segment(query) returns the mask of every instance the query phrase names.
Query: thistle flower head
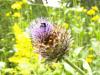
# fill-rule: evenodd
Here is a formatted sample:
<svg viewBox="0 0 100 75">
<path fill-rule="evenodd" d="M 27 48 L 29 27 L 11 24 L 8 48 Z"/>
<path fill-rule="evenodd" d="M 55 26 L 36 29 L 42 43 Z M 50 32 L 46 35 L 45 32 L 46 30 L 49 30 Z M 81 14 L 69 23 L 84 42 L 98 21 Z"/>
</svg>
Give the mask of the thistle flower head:
<svg viewBox="0 0 100 75">
<path fill-rule="evenodd" d="M 45 19 L 41 18 L 39 18 L 35 20 L 31 23 L 30 29 L 33 42 L 35 39 L 35 41 L 38 40 L 39 42 L 43 42 L 51 33 L 53 29 L 53 25 Z"/>
<path fill-rule="evenodd" d="M 37 52 L 43 57 L 49 59 L 54 59 L 59 57 L 65 54 L 66 51 L 68 51 L 69 46 L 71 39 L 70 32 L 58 25 L 59 26 L 51 24 L 50 22 L 42 18 L 39 18 L 37 19 L 31 23 L 30 27 L 30 31 L 33 43 L 33 45 L 37 47 L 38 48 Z"/>
</svg>

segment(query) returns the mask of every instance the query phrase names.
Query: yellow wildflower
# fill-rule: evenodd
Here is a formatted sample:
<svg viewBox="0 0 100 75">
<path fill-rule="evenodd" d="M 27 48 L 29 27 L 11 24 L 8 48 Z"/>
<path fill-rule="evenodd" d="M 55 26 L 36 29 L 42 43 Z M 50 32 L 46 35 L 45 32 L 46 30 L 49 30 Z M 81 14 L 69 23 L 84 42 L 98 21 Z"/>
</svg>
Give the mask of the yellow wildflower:
<svg viewBox="0 0 100 75">
<path fill-rule="evenodd" d="M 87 12 L 87 8 L 86 10 L 84 7 L 83 12 Z"/>
<path fill-rule="evenodd" d="M 87 14 L 91 16 L 91 15 L 95 15 L 95 11 L 92 9 L 91 8 L 88 12 L 87 10 Z"/>
<path fill-rule="evenodd" d="M 13 15 L 13 16 L 18 18 L 22 16 L 21 15 L 19 12 L 15 12 Z"/>
<path fill-rule="evenodd" d="M 68 23 L 63 23 L 63 27 L 67 29 L 69 28 L 69 27 Z"/>
<path fill-rule="evenodd" d="M 94 58 L 94 55 L 93 54 L 89 54 L 88 57 L 90 58 Z"/>
<path fill-rule="evenodd" d="M 89 54 L 86 59 L 86 60 L 88 63 L 92 63 L 94 56 L 93 54 Z"/>
<path fill-rule="evenodd" d="M 100 19 L 100 16 L 97 15 L 95 16 L 90 20 L 95 21 L 96 21 Z"/>
<path fill-rule="evenodd" d="M 93 51 L 93 48 L 91 47 L 90 46 L 89 51 Z"/>
<path fill-rule="evenodd" d="M 99 10 L 97 6 L 93 6 L 92 9 L 96 11 L 100 11 Z"/>
<path fill-rule="evenodd" d="M 16 2 L 13 4 L 11 6 L 12 9 L 16 9 L 20 10 L 22 8 L 22 4 L 24 4 L 20 1 L 19 1 L 17 2 Z"/>
<path fill-rule="evenodd" d="M 20 59 L 21 58 L 15 57 L 11 57 L 10 56 L 9 61 L 12 62 L 18 63 Z"/>
<path fill-rule="evenodd" d="M 91 58 L 87 57 L 86 60 L 89 64 L 90 63 L 94 60 Z"/>
<path fill-rule="evenodd" d="M 10 57 L 9 60 L 10 62 L 19 63 L 27 63 L 31 60 L 29 59 L 24 57 L 16 56 L 12 56 L 14 57 Z"/>
<path fill-rule="evenodd" d="M 14 23 L 13 30 L 15 34 L 16 37 L 18 34 L 22 34 L 22 30 L 19 28 L 17 23 Z"/>
<path fill-rule="evenodd" d="M 31 39 L 23 32 L 22 31 L 20 27 L 19 27 L 17 23 L 15 23 L 13 27 L 14 35 L 15 33 L 16 42 L 15 47 L 16 51 L 14 55 L 15 56 L 10 57 L 9 60 L 10 62 L 19 63 L 17 64 L 21 63 L 25 63 L 28 62 L 26 63 L 30 62 L 30 58 L 32 57 L 33 58 L 34 56 L 34 60 L 37 61 L 38 61 L 38 55 L 33 52 L 34 49 L 33 48 L 31 43 Z"/>
<path fill-rule="evenodd" d="M 11 15 L 11 12 L 8 12 L 5 14 L 7 17 Z"/>
</svg>

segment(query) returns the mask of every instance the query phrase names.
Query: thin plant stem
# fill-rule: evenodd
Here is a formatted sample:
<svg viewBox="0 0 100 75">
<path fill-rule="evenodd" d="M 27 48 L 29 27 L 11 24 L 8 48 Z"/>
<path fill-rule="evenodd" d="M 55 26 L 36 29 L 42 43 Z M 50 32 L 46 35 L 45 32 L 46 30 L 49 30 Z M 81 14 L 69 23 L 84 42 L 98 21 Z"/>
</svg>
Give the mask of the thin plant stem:
<svg viewBox="0 0 100 75">
<path fill-rule="evenodd" d="M 65 61 L 78 72 L 82 75 L 86 75 L 85 72 L 75 65 L 67 59 L 64 58 Z"/>
</svg>

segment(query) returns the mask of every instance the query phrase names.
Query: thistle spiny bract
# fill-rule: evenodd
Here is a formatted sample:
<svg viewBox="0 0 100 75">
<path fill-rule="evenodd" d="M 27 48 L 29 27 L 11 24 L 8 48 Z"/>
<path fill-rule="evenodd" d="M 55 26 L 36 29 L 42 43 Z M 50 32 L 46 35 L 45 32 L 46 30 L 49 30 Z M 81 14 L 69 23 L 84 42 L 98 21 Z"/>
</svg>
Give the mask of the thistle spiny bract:
<svg viewBox="0 0 100 75">
<path fill-rule="evenodd" d="M 58 58 L 65 54 L 68 50 L 71 39 L 70 31 L 68 31 L 64 28 L 58 25 L 59 26 L 55 25 L 54 25 L 47 20 L 43 18 L 39 18 L 35 20 L 31 23 L 30 28 L 30 32 L 32 40 L 33 46 L 37 47 L 38 48 L 37 52 L 42 56 L 40 57 L 43 57 L 47 59 L 53 59 Z"/>
</svg>

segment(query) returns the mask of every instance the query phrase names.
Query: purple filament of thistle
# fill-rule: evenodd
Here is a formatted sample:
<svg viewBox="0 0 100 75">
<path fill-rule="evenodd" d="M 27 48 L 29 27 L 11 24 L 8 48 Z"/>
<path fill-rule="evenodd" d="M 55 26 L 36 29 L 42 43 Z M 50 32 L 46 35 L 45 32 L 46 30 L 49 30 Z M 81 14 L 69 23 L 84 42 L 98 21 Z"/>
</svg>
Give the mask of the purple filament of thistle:
<svg viewBox="0 0 100 75">
<path fill-rule="evenodd" d="M 35 41 L 35 40 L 39 40 L 40 42 L 46 39 L 51 33 L 53 29 L 53 25 L 46 20 L 44 19 L 37 19 L 37 22 L 34 21 L 34 22 L 30 27 L 32 39 Z"/>
</svg>

